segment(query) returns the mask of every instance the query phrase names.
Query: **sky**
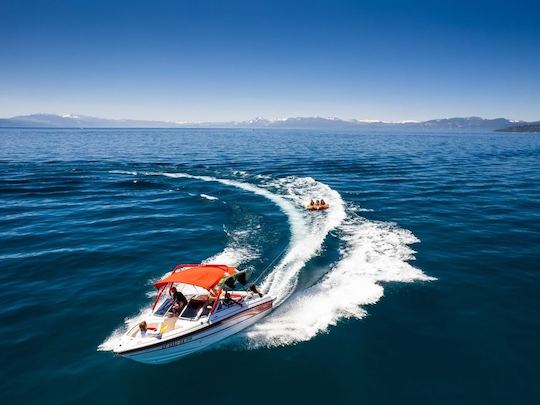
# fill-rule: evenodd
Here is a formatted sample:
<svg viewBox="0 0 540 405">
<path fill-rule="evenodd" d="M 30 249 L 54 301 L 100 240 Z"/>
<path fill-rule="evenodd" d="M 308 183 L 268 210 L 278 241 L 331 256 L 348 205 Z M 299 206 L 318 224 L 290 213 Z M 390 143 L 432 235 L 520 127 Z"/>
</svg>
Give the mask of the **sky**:
<svg viewBox="0 0 540 405">
<path fill-rule="evenodd" d="M 461 116 L 503 117 L 519 120 L 540 120 L 540 1 L 446 1 L 384 0 L 362 1 L 279 1 L 203 1 L 121 1 L 81 0 L 59 1 L 0 0 L 0 117 L 37 113 L 76 114 L 102 117 L 181 121 L 216 121 L 245 120 L 260 116 L 272 119 L 297 116 L 317 116 L 394 121 L 415 120 Z"/>
</svg>

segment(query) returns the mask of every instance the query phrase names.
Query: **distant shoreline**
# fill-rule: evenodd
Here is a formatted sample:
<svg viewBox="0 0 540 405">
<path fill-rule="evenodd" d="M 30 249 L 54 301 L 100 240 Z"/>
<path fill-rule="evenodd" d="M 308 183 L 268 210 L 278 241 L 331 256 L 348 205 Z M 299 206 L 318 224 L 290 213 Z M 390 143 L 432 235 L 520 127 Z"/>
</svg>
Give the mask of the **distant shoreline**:
<svg viewBox="0 0 540 405">
<path fill-rule="evenodd" d="M 0 126 L 0 130 L 10 129 L 25 130 L 78 130 L 82 131 L 95 130 L 149 130 L 153 131 L 158 130 L 197 130 L 201 131 L 222 130 L 233 130 L 246 132 L 259 131 L 310 131 L 360 133 L 383 133 L 410 134 L 449 134 L 464 133 L 462 134 L 472 133 L 483 134 L 497 132 L 512 132 L 516 133 L 523 132 L 540 132 L 540 128 L 538 131 L 509 131 L 505 129 L 425 129 L 411 128 L 330 128 L 266 127 L 164 127 L 56 127 L 52 126 L 48 127 L 42 126 Z"/>
<path fill-rule="evenodd" d="M 220 130 L 248 132 L 273 131 L 297 131 L 301 132 L 308 131 L 335 132 L 352 133 L 377 133 L 386 134 L 391 133 L 404 134 L 486 134 L 498 132 L 503 133 L 540 133 L 540 125 L 527 125 L 505 128 L 493 129 L 471 128 L 404 128 L 400 127 L 392 128 L 385 127 L 379 128 L 331 128 L 267 127 L 195 127 L 99 127 L 69 127 L 47 126 L 0 126 L 0 130 L 55 130 L 88 131 L 117 130 L 131 131 L 142 130 L 156 131 L 161 130 L 176 130 L 183 131 L 188 130 L 207 131 Z"/>
<path fill-rule="evenodd" d="M 398 131 L 403 132 L 484 132 L 539 124 L 535 122 L 516 121 L 506 118 L 487 119 L 479 117 L 460 117 L 436 119 L 425 121 L 408 121 L 394 122 L 365 120 L 317 117 L 293 117 L 271 120 L 259 117 L 248 121 L 196 122 L 151 121 L 128 119 L 112 119 L 78 115 L 34 114 L 0 119 L 0 128 L 85 129 L 217 129 L 266 130 L 278 129 L 287 130 L 355 131 L 384 132 Z M 511 130 L 508 132 L 519 132 Z"/>
</svg>

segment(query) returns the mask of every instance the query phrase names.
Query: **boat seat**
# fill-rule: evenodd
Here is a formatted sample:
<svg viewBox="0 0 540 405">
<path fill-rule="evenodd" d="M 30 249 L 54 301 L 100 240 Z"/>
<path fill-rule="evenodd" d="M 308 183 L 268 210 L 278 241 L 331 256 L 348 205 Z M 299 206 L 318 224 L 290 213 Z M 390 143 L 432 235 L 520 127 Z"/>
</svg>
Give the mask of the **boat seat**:
<svg viewBox="0 0 540 405">
<path fill-rule="evenodd" d="M 165 333 L 173 330 L 175 327 L 176 322 L 178 318 L 175 316 L 171 316 L 173 317 L 168 317 L 163 320 L 160 325 L 159 330 L 161 333 Z"/>
</svg>

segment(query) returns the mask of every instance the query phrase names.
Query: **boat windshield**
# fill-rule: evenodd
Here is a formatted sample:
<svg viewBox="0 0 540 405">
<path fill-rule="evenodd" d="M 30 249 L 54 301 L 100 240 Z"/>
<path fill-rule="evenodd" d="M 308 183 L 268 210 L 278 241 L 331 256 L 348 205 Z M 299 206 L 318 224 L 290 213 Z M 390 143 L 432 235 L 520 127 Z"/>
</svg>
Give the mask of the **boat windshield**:
<svg viewBox="0 0 540 405">
<path fill-rule="evenodd" d="M 191 318 L 189 319 L 195 318 L 198 316 L 201 309 L 206 306 L 206 300 L 191 299 L 181 315 L 182 318 Z"/>
<path fill-rule="evenodd" d="M 155 315 L 160 316 L 164 316 L 171 307 L 172 305 L 172 298 L 166 298 L 154 313 Z"/>
<path fill-rule="evenodd" d="M 186 297 L 188 304 L 183 310 L 181 316 L 188 318 L 194 318 L 206 301 L 207 291 L 199 287 L 179 284 L 180 285 L 176 285 L 177 289 Z M 153 313 L 157 316 L 165 316 L 171 309 L 173 302 L 169 292 L 162 290 L 159 294 L 156 303 L 154 304 L 156 309 Z M 193 297 L 200 297 L 200 298 L 191 303 Z M 198 301 L 204 297 L 202 305 Z M 183 315 L 185 311 L 187 315 Z"/>
</svg>

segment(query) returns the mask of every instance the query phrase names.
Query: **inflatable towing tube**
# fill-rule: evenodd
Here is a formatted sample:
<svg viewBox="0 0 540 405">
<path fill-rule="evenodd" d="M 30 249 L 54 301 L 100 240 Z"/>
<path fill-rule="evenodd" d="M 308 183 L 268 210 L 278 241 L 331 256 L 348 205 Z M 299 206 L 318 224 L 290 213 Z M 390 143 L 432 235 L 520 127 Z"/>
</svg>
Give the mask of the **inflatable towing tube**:
<svg viewBox="0 0 540 405">
<path fill-rule="evenodd" d="M 312 211 L 325 210 L 329 208 L 329 204 L 326 204 L 317 206 L 313 205 L 307 205 L 306 209 Z"/>
</svg>

